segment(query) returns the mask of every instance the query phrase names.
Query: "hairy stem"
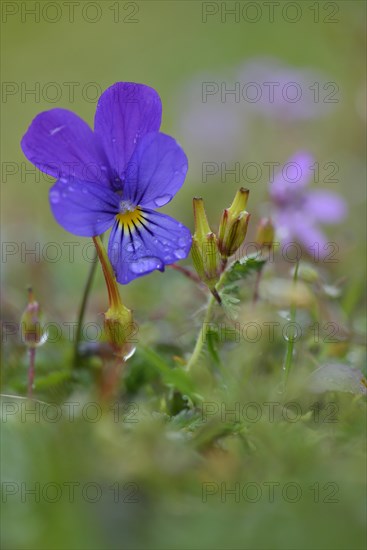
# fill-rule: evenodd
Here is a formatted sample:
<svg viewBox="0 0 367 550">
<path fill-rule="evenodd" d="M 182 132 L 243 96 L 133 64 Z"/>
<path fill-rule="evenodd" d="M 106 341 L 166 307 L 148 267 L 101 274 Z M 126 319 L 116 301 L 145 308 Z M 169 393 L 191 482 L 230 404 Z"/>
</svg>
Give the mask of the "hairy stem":
<svg viewBox="0 0 367 550">
<path fill-rule="evenodd" d="M 189 372 L 196 363 L 199 358 L 201 352 L 204 344 L 207 330 L 207 326 L 210 320 L 214 304 L 216 303 L 215 295 L 210 294 L 204 319 L 192 354 L 186 366 L 186 371 Z"/>
<path fill-rule="evenodd" d="M 178 271 L 184 275 L 188 278 L 194 281 L 195 283 L 202 284 L 200 278 L 194 273 L 188 269 L 179 265 L 175 264 L 171 264 L 170 267 L 175 270 Z"/>
<path fill-rule="evenodd" d="M 215 304 L 217 303 L 221 304 L 221 299 L 219 295 L 218 291 L 222 284 L 226 274 L 226 272 L 223 272 L 217 284 L 215 289 L 211 290 L 211 293 L 208 300 L 205 316 L 197 339 L 193 352 L 186 366 L 186 371 L 189 372 L 196 363 L 199 358 L 201 352 L 206 339 L 207 328 L 210 321 L 213 309 Z"/>
</svg>

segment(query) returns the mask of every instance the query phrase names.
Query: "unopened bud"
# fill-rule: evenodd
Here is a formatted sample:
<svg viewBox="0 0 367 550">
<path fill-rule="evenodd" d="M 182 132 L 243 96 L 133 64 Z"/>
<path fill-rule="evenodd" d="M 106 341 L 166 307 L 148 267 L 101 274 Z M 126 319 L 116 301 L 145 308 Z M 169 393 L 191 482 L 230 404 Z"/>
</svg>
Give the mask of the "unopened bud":
<svg viewBox="0 0 367 550">
<path fill-rule="evenodd" d="M 249 189 L 241 188 L 236 194 L 231 206 L 223 211 L 219 229 L 218 246 L 223 260 L 225 260 L 236 252 L 243 242 L 246 236 L 250 215 L 245 209 L 246 209 L 249 194 Z"/>
<path fill-rule="evenodd" d="M 258 226 L 256 236 L 256 242 L 259 246 L 263 247 L 272 248 L 274 242 L 275 230 L 271 220 L 267 218 L 262 218 Z"/>
<path fill-rule="evenodd" d="M 104 324 L 106 337 L 107 340 L 112 347 L 115 353 L 124 357 L 125 359 L 132 354 L 133 346 L 132 347 L 130 338 L 134 331 L 135 326 L 133 320 L 132 312 L 121 303 L 118 307 L 110 307 L 105 314 Z"/>
<path fill-rule="evenodd" d="M 44 329 L 44 317 L 38 302 L 35 300 L 33 292 L 30 287 L 28 290 L 28 304 L 21 318 L 21 334 L 23 343 L 28 347 L 31 348 L 37 347 L 45 343 L 47 339 L 47 333 Z"/>
<path fill-rule="evenodd" d="M 220 258 L 216 236 L 210 229 L 207 219 L 202 198 L 194 198 L 193 200 L 195 227 L 195 232 L 193 236 L 191 252 L 194 266 L 201 280 L 212 290 L 213 290 L 219 278 Z"/>
</svg>

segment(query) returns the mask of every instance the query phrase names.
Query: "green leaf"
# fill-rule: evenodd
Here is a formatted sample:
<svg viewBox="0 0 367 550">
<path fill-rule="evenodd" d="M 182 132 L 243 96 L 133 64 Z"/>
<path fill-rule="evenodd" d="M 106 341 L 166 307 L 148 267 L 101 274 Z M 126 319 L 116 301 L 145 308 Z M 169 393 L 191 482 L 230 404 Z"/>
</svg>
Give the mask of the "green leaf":
<svg viewBox="0 0 367 550">
<path fill-rule="evenodd" d="M 195 389 L 190 377 L 182 368 L 173 368 L 166 363 L 154 350 L 146 347 L 139 347 L 139 352 L 149 364 L 149 366 L 154 368 L 161 375 L 163 382 L 169 386 L 172 386 L 184 395 L 186 395 L 195 402 L 201 399 L 195 392 Z"/>
<path fill-rule="evenodd" d="M 265 259 L 259 258 L 255 255 L 251 255 L 234 262 L 228 268 L 222 284 L 223 288 L 228 288 L 238 281 L 243 280 L 249 275 L 261 271 L 266 261 Z"/>
<path fill-rule="evenodd" d="M 238 315 L 238 304 L 240 301 L 237 297 L 239 290 L 239 282 L 245 279 L 251 274 L 260 272 L 263 268 L 266 261 L 265 259 L 259 258 L 255 255 L 250 255 L 234 262 L 228 267 L 222 279 L 220 296 L 222 301 L 223 308 L 226 314 L 230 319 L 235 320 Z"/>
<path fill-rule="evenodd" d="M 221 293 L 222 307 L 224 311 L 228 318 L 232 320 L 236 320 L 238 316 L 239 308 L 238 304 L 241 303 L 239 299 L 233 295 L 237 289 L 236 285 L 231 287 L 228 287 Z"/>
</svg>

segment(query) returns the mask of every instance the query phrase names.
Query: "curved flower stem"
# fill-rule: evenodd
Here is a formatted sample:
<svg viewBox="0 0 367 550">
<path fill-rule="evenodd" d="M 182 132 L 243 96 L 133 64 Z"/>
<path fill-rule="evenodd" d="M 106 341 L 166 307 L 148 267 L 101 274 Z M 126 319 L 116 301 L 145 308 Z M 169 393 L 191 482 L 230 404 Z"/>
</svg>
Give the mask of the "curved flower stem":
<svg viewBox="0 0 367 550">
<path fill-rule="evenodd" d="M 80 306 L 77 322 L 77 329 L 75 339 L 74 348 L 74 352 L 73 365 L 76 369 L 78 365 L 79 353 L 79 344 L 81 340 L 82 330 L 83 323 L 87 304 L 90 292 L 92 287 L 93 281 L 95 275 L 97 263 L 97 255 L 95 251 L 95 255 L 93 259 L 93 262 L 90 267 Z"/>
<path fill-rule="evenodd" d="M 288 339 L 285 357 L 283 365 L 283 390 L 285 390 L 292 365 L 295 337 L 290 337 L 292 338 Z M 295 323 L 296 313 L 296 304 L 293 295 L 293 300 L 291 305 L 290 314 L 290 321 L 293 325 Z M 293 290 L 295 293 L 295 288 L 298 280 L 299 260 L 296 263 L 293 279 Z"/>
<path fill-rule="evenodd" d="M 93 241 L 95 245 L 98 257 L 101 264 L 107 288 L 108 292 L 109 300 L 109 304 L 111 308 L 118 307 L 122 304 L 114 272 L 107 254 L 101 239 L 98 235 L 97 237 L 93 237 Z"/>
</svg>

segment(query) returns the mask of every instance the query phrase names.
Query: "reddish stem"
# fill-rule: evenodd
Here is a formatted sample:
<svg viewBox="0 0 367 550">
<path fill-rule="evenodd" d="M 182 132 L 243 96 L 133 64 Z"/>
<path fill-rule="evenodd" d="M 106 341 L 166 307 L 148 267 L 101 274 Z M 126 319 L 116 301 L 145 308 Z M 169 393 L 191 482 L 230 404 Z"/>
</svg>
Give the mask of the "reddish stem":
<svg viewBox="0 0 367 550">
<path fill-rule="evenodd" d="M 201 281 L 198 276 L 188 269 L 183 267 L 176 264 L 171 264 L 170 267 L 175 270 L 180 272 L 187 277 L 192 280 L 196 283 L 201 284 Z"/>
<path fill-rule="evenodd" d="M 114 357 L 116 358 L 105 359 L 101 374 L 102 378 L 100 388 L 101 393 L 101 397 L 104 402 L 110 402 L 112 399 L 117 397 L 120 377 L 124 367 L 125 363 L 120 357 Z"/>
<path fill-rule="evenodd" d="M 29 359 L 28 380 L 28 398 L 32 398 L 33 391 L 33 387 L 35 371 L 35 362 L 36 348 L 32 346 L 29 350 Z"/>
<path fill-rule="evenodd" d="M 253 297 L 253 306 L 255 307 L 259 297 L 259 287 L 262 275 L 262 267 L 257 273 L 254 290 Z"/>
</svg>

